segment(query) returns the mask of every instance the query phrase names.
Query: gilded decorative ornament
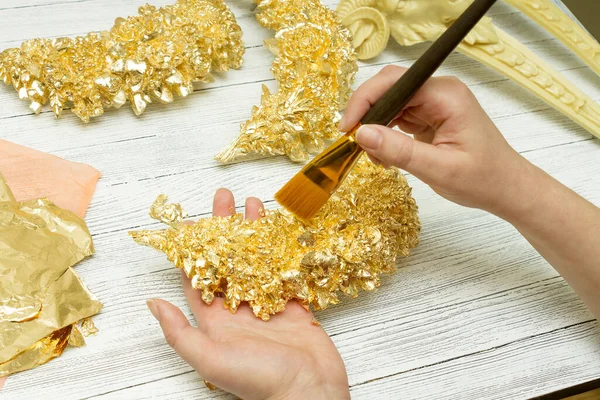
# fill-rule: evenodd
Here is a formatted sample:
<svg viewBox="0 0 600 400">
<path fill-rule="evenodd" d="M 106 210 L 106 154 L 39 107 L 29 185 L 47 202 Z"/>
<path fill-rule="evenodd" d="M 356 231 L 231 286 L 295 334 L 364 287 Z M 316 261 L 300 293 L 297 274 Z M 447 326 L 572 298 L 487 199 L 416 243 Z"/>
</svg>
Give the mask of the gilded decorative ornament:
<svg viewBox="0 0 600 400">
<path fill-rule="evenodd" d="M 239 136 L 229 146 L 216 156 L 217 161 L 227 163 L 284 154 L 294 161 L 307 161 L 310 154 L 316 154 L 324 148 L 324 142 L 338 137 L 339 111 L 344 108 L 351 92 L 351 87 L 357 68 L 357 59 L 354 52 L 349 31 L 342 26 L 334 11 L 321 4 L 319 0 L 264 0 L 257 3 L 257 19 L 261 25 L 276 32 L 275 37 L 265 42 L 266 46 L 276 56 L 271 69 L 279 85 L 278 91 L 272 94 L 265 86 L 260 106 L 253 108 L 251 118 L 242 124 Z"/>
<path fill-rule="evenodd" d="M 600 107 L 587 95 L 518 41 L 492 24 L 491 18 L 484 18 L 465 39 L 457 50 L 505 75 L 586 129 L 595 136 L 600 137 Z M 347 25 L 354 37 L 353 43 L 361 60 L 371 58 L 382 52 L 387 43 L 387 32 L 401 45 L 408 46 L 437 39 L 458 16 L 471 4 L 473 0 L 443 0 L 437 1 L 407 0 L 342 0 L 337 9 L 343 24 Z M 600 72 L 600 45 L 586 32 L 548 0 L 507 1 L 531 17 L 572 49 L 596 72 Z"/>
<path fill-rule="evenodd" d="M 126 18 L 118 18 L 111 30 L 75 38 L 35 39 L 24 42 L 20 48 L 7 49 L 0 54 L 0 79 L 14 86 L 21 99 L 29 101 L 31 110 L 38 114 L 48 102 L 57 117 L 68 107 L 85 123 L 112 107 L 119 108 L 128 101 L 136 115 L 140 115 L 153 100 L 163 103 L 171 103 L 176 95 L 184 97 L 193 92 L 193 81 L 209 82 L 213 81 L 211 70 L 222 71 L 241 67 L 244 50 L 241 30 L 231 12 L 222 0 L 178 0 L 176 4 L 158 9 L 150 4 L 139 8 L 139 15 Z"/>
<path fill-rule="evenodd" d="M 396 269 L 397 258 L 408 256 L 410 250 L 417 245 L 420 226 L 417 207 L 405 178 L 397 169 L 386 170 L 363 158 L 318 215 L 307 224 L 284 210 L 264 211 L 263 217 L 257 221 L 244 220 L 243 215 L 202 219 L 193 225 L 184 224 L 183 218 L 174 218 L 173 206 L 165 203 L 166 198 L 162 195 L 152 207 L 152 216 L 172 226 L 165 230 L 129 232 L 136 242 L 162 251 L 175 266 L 184 270 L 194 288 L 201 290 L 203 300 L 209 305 L 217 294 L 225 296 L 225 306 L 235 313 L 241 302 L 248 302 L 256 316 L 267 320 L 274 314 L 283 311 L 287 302 L 295 299 L 318 310 L 339 302 L 340 292 L 356 298 L 360 289 L 372 290 L 380 285 L 380 275 L 393 273 Z"/>
</svg>

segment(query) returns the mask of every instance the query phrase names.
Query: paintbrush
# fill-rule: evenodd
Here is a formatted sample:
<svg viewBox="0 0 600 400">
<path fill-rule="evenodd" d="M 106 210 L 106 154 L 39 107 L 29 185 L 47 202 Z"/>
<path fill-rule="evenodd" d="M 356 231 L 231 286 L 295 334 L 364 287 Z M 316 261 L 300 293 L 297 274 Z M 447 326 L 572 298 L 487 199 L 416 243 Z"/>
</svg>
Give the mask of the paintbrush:
<svg viewBox="0 0 600 400">
<path fill-rule="evenodd" d="M 275 194 L 275 199 L 283 206 L 302 220 L 308 220 L 316 214 L 341 184 L 363 152 L 354 139 L 360 125 L 370 124 L 389 125 L 404 108 L 419 89 L 433 74 L 480 20 L 495 2 L 495 0 L 475 0 L 464 12 L 372 107 L 355 127 L 331 145 L 309 163 Z"/>
</svg>

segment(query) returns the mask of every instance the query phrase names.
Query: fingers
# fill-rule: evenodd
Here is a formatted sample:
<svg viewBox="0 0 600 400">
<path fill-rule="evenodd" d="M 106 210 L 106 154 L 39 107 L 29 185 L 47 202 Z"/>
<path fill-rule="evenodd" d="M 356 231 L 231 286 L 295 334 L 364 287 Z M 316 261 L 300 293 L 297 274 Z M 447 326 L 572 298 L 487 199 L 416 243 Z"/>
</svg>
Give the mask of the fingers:
<svg viewBox="0 0 600 400">
<path fill-rule="evenodd" d="M 202 301 L 202 292 L 191 287 L 191 283 L 184 271 L 181 271 L 182 277 L 182 284 L 187 301 L 201 329 L 204 329 L 203 323 L 204 317 L 209 306 Z M 226 217 L 232 215 L 235 209 L 235 201 L 232 192 L 223 188 L 216 191 L 213 201 L 213 216 Z"/>
<path fill-rule="evenodd" d="M 186 275 L 183 269 L 181 272 L 182 284 L 187 301 L 190 308 L 196 319 L 199 329 L 203 330 L 206 328 L 205 323 L 205 317 L 207 313 L 209 306 L 203 301 L 201 296 L 202 294 L 201 290 L 194 289 L 191 285 L 190 279 Z"/>
<path fill-rule="evenodd" d="M 405 109 L 410 109 L 411 117 L 405 120 L 412 123 L 405 126 L 409 130 L 425 129 L 414 125 L 417 120 L 436 130 L 448 119 L 461 117 L 464 113 L 469 112 L 471 107 L 478 104 L 467 86 L 454 77 L 436 77 L 428 80 L 410 101 Z M 339 127 L 341 131 L 347 131 L 354 127 L 373 105 L 404 73 L 406 69 L 402 67 L 389 65 L 385 67 L 377 74 L 361 85 L 352 96 L 347 105 L 344 116 Z M 408 132 L 415 134 L 420 132 Z"/>
<path fill-rule="evenodd" d="M 246 198 L 245 208 L 246 212 L 245 216 L 246 218 L 254 221 L 260 218 L 261 211 L 264 207 L 262 201 L 257 198 L 253 197 Z"/>
<path fill-rule="evenodd" d="M 222 188 L 217 190 L 214 197 L 213 204 L 213 216 L 218 216 L 222 217 L 231 216 L 235 211 L 235 201 L 232 192 L 227 189 Z"/>
<path fill-rule="evenodd" d="M 364 125 L 357 131 L 356 140 L 369 156 L 377 160 L 384 165 L 395 166 L 407 171 L 429 184 L 435 184 L 446 175 L 449 156 L 449 150 L 415 140 L 404 134 L 387 127 L 372 125 Z"/>
<path fill-rule="evenodd" d="M 405 72 L 406 68 L 395 66 L 386 66 L 381 71 L 361 85 L 354 93 L 351 97 L 348 103 L 343 117 L 338 126 L 341 131 L 346 132 L 355 126 L 371 107 Z"/>
<path fill-rule="evenodd" d="M 377 165 L 383 166 L 385 168 L 389 168 L 389 166 L 384 164 L 381 160 L 379 160 L 376 158 L 368 154 L 367 154 L 371 162 L 372 162 Z"/>
<path fill-rule="evenodd" d="M 206 363 L 202 363 L 203 359 L 212 359 L 210 355 L 214 348 L 214 343 L 203 333 L 199 330 L 191 326 L 189 322 L 181 310 L 168 302 L 158 299 L 152 299 L 147 302 L 148 307 L 153 315 L 158 321 L 160 325 L 167 343 L 188 363 L 202 375 Z"/>
<path fill-rule="evenodd" d="M 479 104 L 470 90 L 466 85 L 456 78 L 452 77 L 436 77 L 428 80 L 418 92 L 414 96 L 406 107 L 413 122 L 417 119 L 435 130 L 437 130 L 449 121 L 454 123 L 463 122 L 465 114 L 474 114 L 474 108 L 477 107 L 481 110 Z M 461 129 L 456 126 L 454 130 Z"/>
<path fill-rule="evenodd" d="M 184 271 L 182 271 L 182 283 L 185 295 L 189 305 L 201 329 L 205 328 L 203 322 L 210 306 L 203 302 L 201 295 L 201 291 L 193 288 L 190 281 L 186 276 Z M 213 204 L 213 215 L 223 217 L 232 215 L 235 209 L 235 202 L 233 194 L 228 189 L 218 189 L 214 197 Z M 258 198 L 251 197 L 246 200 L 245 209 L 246 207 L 246 218 L 253 220 L 260 218 L 260 210 L 264 207 L 262 202 Z M 220 302 L 216 298 L 215 301 Z"/>
<path fill-rule="evenodd" d="M 396 120 L 392 126 L 396 126 L 406 133 L 412 134 L 415 140 L 431 144 L 433 142 L 435 135 L 435 131 L 430 127 L 421 123 L 416 123 L 410 122 L 403 118 Z"/>
</svg>

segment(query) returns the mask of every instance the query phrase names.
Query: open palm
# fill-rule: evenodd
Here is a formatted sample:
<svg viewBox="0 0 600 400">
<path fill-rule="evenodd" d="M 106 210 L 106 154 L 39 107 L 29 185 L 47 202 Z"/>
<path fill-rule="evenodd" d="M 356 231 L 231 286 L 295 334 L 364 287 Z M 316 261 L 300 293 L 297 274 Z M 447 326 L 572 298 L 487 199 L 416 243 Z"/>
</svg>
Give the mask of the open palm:
<svg viewBox="0 0 600 400">
<path fill-rule="evenodd" d="M 192 288 L 186 276 L 182 274 L 185 295 L 198 324 L 197 328 L 192 326 L 178 308 L 163 300 L 154 299 L 149 302 L 149 307 L 159 321 L 166 339 L 176 352 L 198 372 L 200 376 L 215 385 L 244 399 L 307 398 L 349 398 L 347 377 L 343 361 L 333 343 L 324 330 L 314 322 L 313 315 L 295 301 L 288 303 L 285 311 L 273 316 L 267 323 L 255 317 L 247 304 L 242 304 L 234 315 L 224 308 L 224 299 L 217 297 L 210 306 L 203 302 L 199 291 Z M 222 189 L 215 195 L 213 211 L 214 216 L 229 216 L 235 208 L 234 198 L 230 191 Z M 246 202 L 246 218 L 257 219 L 262 205 L 259 199 L 249 198 Z"/>
</svg>

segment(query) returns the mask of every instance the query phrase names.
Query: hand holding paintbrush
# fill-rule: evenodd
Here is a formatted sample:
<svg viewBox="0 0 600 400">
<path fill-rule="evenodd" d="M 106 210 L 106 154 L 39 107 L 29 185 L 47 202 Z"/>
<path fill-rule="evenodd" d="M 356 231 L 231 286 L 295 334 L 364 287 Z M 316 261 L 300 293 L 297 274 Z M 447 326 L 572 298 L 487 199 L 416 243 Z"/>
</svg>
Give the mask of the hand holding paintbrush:
<svg viewBox="0 0 600 400">
<path fill-rule="evenodd" d="M 283 206 L 300 218 L 306 220 L 312 218 L 321 208 L 340 185 L 363 152 L 354 138 L 359 127 L 367 124 L 388 125 L 401 112 L 415 94 L 432 75 L 485 14 L 496 0 L 476 0 L 452 25 L 415 63 L 371 108 L 357 125 L 309 163 L 280 190 L 275 195 L 275 199 Z"/>
</svg>

